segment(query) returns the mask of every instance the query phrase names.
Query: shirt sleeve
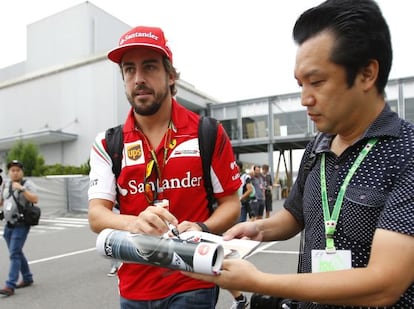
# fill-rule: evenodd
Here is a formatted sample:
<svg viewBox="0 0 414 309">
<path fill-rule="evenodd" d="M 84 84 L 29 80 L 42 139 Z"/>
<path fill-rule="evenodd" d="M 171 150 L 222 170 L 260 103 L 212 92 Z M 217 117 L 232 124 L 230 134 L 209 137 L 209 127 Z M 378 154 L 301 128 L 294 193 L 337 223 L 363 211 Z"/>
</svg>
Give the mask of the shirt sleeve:
<svg viewBox="0 0 414 309">
<path fill-rule="evenodd" d="M 96 137 L 90 153 L 90 165 L 91 169 L 89 175 L 90 183 L 88 191 L 88 196 L 89 200 L 94 199 L 105 199 L 114 202 L 116 198 L 115 177 L 112 170 L 112 161 L 104 146 L 105 137 L 105 133 L 101 132 Z"/>
<path fill-rule="evenodd" d="M 299 223 L 303 224 L 304 220 L 303 209 L 303 200 L 305 183 L 307 179 L 307 175 L 305 175 L 305 163 L 310 159 L 311 145 L 313 143 L 309 143 L 306 148 L 299 167 L 298 175 L 296 180 L 284 203 L 284 208 L 290 212 L 295 218 Z"/>
<path fill-rule="evenodd" d="M 399 175 L 397 181 L 386 202 L 384 211 L 383 212 L 378 223 L 378 227 L 384 229 L 413 236 L 414 236 L 414 194 L 413 196 L 414 188 L 414 160 L 412 156 L 411 160 L 407 161 L 404 172 Z"/>
<path fill-rule="evenodd" d="M 241 186 L 240 174 L 236 163 L 234 154 L 231 143 L 222 125 L 220 123 L 218 126 L 216 143 L 212 159 L 211 179 L 212 181 L 214 194 L 216 198 L 219 198 L 236 192 Z"/>
<path fill-rule="evenodd" d="M 24 186 L 28 191 L 36 194 L 37 192 L 37 187 L 34 183 L 34 182 L 29 179 L 27 179 L 24 184 Z"/>
</svg>

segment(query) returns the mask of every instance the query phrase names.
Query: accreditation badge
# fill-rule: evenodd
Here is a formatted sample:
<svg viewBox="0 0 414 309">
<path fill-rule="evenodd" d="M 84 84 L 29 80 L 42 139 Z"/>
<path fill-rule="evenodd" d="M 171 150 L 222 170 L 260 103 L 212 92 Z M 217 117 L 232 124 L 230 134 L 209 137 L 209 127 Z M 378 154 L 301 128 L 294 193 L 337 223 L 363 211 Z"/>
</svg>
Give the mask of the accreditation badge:
<svg viewBox="0 0 414 309">
<path fill-rule="evenodd" d="M 352 268 L 351 259 L 351 250 L 336 250 L 333 252 L 328 252 L 325 250 L 312 250 L 312 273 L 332 271 L 343 270 Z"/>
<path fill-rule="evenodd" d="M 13 204 L 10 200 L 6 200 L 4 203 L 4 209 L 7 211 L 11 211 Z"/>
</svg>

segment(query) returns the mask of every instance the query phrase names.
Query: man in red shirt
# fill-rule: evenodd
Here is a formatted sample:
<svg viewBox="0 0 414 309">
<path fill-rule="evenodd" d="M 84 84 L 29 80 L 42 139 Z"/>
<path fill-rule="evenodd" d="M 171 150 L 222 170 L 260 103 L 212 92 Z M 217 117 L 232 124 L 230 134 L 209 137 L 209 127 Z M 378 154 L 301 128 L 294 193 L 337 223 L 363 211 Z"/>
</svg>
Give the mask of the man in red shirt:
<svg viewBox="0 0 414 309">
<path fill-rule="evenodd" d="M 89 218 L 91 229 L 96 232 L 109 228 L 144 234 L 161 235 L 169 231 L 166 222 L 176 225 L 180 233 L 189 230 L 202 230 L 220 234 L 237 222 L 240 214 L 240 208 L 237 190 L 240 186 L 239 172 L 230 141 L 222 126 L 218 126 L 217 138 L 211 165 L 211 179 L 213 186 L 214 196 L 218 202 L 218 208 L 211 214 L 209 210 L 198 141 L 199 116 L 181 105 L 172 97 L 176 94 L 175 81 L 180 77 L 172 63 L 172 55 L 161 28 L 139 26 L 133 29 L 122 36 L 117 47 L 108 53 L 108 58 L 119 65 L 124 82 L 126 95 L 132 107 L 123 126 L 123 143 L 122 167 L 119 177 L 115 179 L 105 139 L 104 132 L 98 134 L 91 151 L 90 161 Z M 218 291 L 214 284 L 193 279 L 183 275 L 178 271 L 138 264 L 124 263 L 118 270 L 121 308 L 149 308 L 155 305 L 159 308 L 215 308 Z M 154 201 L 167 199 L 170 208 L 154 207 Z M 120 205 L 120 214 L 116 214 L 111 211 L 117 197 Z"/>
</svg>

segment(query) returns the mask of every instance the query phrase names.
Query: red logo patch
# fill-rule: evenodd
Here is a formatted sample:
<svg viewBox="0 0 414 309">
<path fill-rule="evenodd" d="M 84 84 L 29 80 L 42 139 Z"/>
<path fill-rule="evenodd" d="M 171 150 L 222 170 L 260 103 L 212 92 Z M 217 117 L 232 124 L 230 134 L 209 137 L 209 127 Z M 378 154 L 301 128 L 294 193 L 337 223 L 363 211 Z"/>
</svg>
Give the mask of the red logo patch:
<svg viewBox="0 0 414 309">
<path fill-rule="evenodd" d="M 198 247 L 198 253 L 201 255 L 207 255 L 210 250 L 210 247 L 208 245 L 204 244 L 200 244 Z"/>
</svg>

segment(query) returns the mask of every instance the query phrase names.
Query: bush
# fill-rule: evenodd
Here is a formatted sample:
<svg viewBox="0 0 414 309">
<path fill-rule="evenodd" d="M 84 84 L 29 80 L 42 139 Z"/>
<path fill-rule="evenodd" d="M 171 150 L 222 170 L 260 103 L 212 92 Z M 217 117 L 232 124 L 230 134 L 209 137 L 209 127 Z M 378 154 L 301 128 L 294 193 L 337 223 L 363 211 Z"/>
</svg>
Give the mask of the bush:
<svg viewBox="0 0 414 309">
<path fill-rule="evenodd" d="M 88 163 L 84 164 L 79 167 L 75 166 L 65 166 L 61 164 L 49 165 L 45 166 L 45 170 L 43 171 L 43 175 L 70 175 L 77 174 L 88 175 L 90 170 L 89 165 Z"/>
<path fill-rule="evenodd" d="M 77 174 L 88 175 L 90 171 L 89 160 L 84 164 L 79 167 L 75 166 L 65 166 L 61 164 L 45 165 L 45 161 L 43 157 L 39 154 L 38 147 L 32 143 L 23 143 L 22 141 L 18 141 L 10 150 L 7 155 L 7 162 L 14 160 L 18 160 L 22 163 L 24 167 L 24 171 L 26 176 L 35 176 L 58 175 L 68 175 Z"/>
</svg>

